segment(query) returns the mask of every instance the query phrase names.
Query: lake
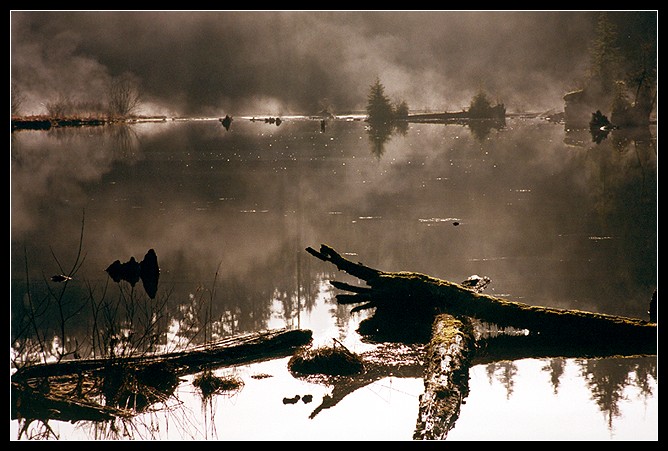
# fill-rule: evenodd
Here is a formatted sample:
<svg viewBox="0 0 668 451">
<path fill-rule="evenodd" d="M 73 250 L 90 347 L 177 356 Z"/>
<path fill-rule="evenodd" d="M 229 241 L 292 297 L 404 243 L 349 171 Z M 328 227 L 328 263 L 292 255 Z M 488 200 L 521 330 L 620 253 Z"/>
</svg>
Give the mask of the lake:
<svg viewBox="0 0 668 451">
<path fill-rule="evenodd" d="M 656 126 L 640 130 L 614 130 L 597 144 L 587 130 L 571 130 L 539 118 L 508 117 L 503 127 L 411 123 L 403 129 L 378 137 L 356 116 L 327 122 L 285 116 L 280 125 L 238 117 L 227 131 L 216 118 L 15 132 L 11 135 L 11 358 L 21 361 L 40 346 L 58 350 L 64 324 L 66 348 L 91 357 L 96 345 L 90 339 L 104 325 L 87 301 L 136 297 L 153 308 L 158 304 L 168 332 L 155 335 L 150 349 L 171 349 L 180 344 L 268 329 L 297 328 L 313 330 L 314 345 L 331 345 L 334 338 L 359 353 L 370 347 L 355 330 L 369 312 L 350 313 L 351 306 L 337 305 L 330 281 L 352 279 L 304 251 L 327 243 L 346 257 L 384 271 L 414 271 L 457 282 L 476 274 L 492 279 L 485 293 L 534 305 L 584 310 L 647 319 L 648 304 L 657 284 L 657 173 Z M 330 406 L 332 386 L 291 376 L 286 358 L 216 370 L 216 374 L 241 379 L 241 388 L 203 400 L 188 375 L 164 405 L 129 420 L 107 422 L 47 423 L 10 420 L 10 439 L 57 438 L 64 440 L 412 440 L 423 383 L 420 370 L 380 378 L 352 391 Z M 470 390 L 447 440 L 658 440 L 658 396 L 656 355 L 609 358 L 533 358 L 477 364 L 470 370 Z M 155 297 L 147 297 L 140 283 L 114 282 L 105 271 L 113 261 L 142 260 L 149 249 L 155 250 L 161 271 Z M 72 273 L 67 286 L 50 281 L 51 275 Z M 129 325 L 115 332 L 128 338 Z M 36 340 L 32 326 L 38 324 L 41 336 Z"/>
</svg>

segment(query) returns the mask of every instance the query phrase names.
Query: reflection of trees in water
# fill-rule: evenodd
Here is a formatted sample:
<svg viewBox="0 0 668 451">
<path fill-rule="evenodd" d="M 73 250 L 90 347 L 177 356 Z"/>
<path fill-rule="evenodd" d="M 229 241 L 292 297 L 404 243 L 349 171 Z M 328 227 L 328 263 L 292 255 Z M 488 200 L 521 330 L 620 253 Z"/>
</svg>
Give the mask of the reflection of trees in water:
<svg viewBox="0 0 668 451">
<path fill-rule="evenodd" d="M 642 302 L 644 311 L 656 284 L 656 257 L 657 235 L 656 224 L 657 212 L 656 201 L 657 183 L 655 142 L 647 130 L 633 132 L 629 131 L 616 130 L 612 132 L 615 138 L 593 146 L 587 152 L 585 161 L 586 169 L 586 181 L 594 212 L 591 227 L 597 233 L 607 237 L 606 230 L 619 230 L 624 236 L 633 238 L 616 241 L 615 235 L 608 238 L 614 240 L 611 245 L 624 246 L 619 255 L 629 263 L 621 265 L 618 274 L 619 287 L 610 285 L 609 290 L 617 290 L 624 286 L 633 286 L 624 282 L 630 280 L 645 287 L 644 293 L 623 293 L 616 291 L 614 295 L 629 302 Z M 641 301 L 634 301 L 640 297 Z"/>
<path fill-rule="evenodd" d="M 14 285 L 18 295 L 12 298 L 11 330 L 12 348 L 15 354 L 15 364 L 19 366 L 52 357 L 60 358 L 73 355 L 77 358 L 116 357 L 156 351 L 160 346 L 166 344 L 167 317 L 165 307 L 168 298 L 163 296 L 155 300 L 149 299 L 141 288 L 131 287 L 125 281 L 118 284 L 118 291 L 114 293 L 108 285 L 101 286 L 85 281 L 78 281 L 70 283 L 66 288 L 53 288 L 48 281 L 31 281 L 29 291 L 23 286 Z M 59 352 L 52 355 L 57 347 Z"/>
<path fill-rule="evenodd" d="M 652 357 L 648 358 L 640 359 L 635 363 L 631 371 L 635 374 L 634 383 L 644 397 L 649 399 L 653 394 L 653 384 L 657 379 L 657 361 Z"/>
<path fill-rule="evenodd" d="M 294 241 L 279 248 L 255 267 L 253 274 L 231 274 L 222 266 L 212 283 L 195 286 L 192 291 L 175 292 L 168 281 L 163 283 L 155 299 L 150 299 L 139 285 L 133 287 L 123 279 L 116 284 L 109 278 L 104 286 L 84 280 L 77 280 L 69 283 L 59 304 L 50 301 L 53 283 L 45 279 L 31 282 L 29 292 L 25 286 L 25 281 L 17 281 L 12 288 L 12 336 L 15 352 L 23 355 L 16 361 L 20 361 L 50 343 L 64 343 L 64 352 L 73 352 L 74 347 L 81 356 L 127 355 L 134 352 L 154 351 L 168 346 L 169 351 L 192 344 L 198 344 L 239 333 L 267 329 L 275 314 L 281 315 L 286 327 L 301 328 L 300 316 L 313 310 L 322 279 L 330 274 L 314 274 L 310 259 L 305 257 Z M 348 313 L 346 309 L 339 309 L 343 317 L 336 319 L 344 325 Z M 46 300 L 38 305 L 24 301 L 28 298 Z M 35 336 L 34 324 L 39 324 L 39 336 Z M 280 312 L 275 312 L 277 302 L 281 307 Z M 66 336 L 61 338 L 62 330 L 66 330 Z M 62 317 L 69 319 L 63 324 Z"/>
<path fill-rule="evenodd" d="M 613 148 L 620 153 L 627 151 L 635 153 L 638 167 L 641 173 L 642 179 L 642 190 L 641 195 L 644 197 L 650 194 L 649 188 L 654 188 L 651 184 L 648 186 L 647 178 L 652 168 L 654 158 L 656 157 L 656 139 L 653 138 L 649 128 L 641 127 L 630 129 L 614 131 L 611 139 Z M 653 197 L 648 200 L 653 201 Z"/>
<path fill-rule="evenodd" d="M 385 146 L 390 140 L 395 128 L 394 124 L 383 122 L 384 123 L 373 124 L 369 125 L 367 129 L 368 136 L 371 144 L 371 150 L 372 154 L 379 158 L 384 154 Z"/>
<path fill-rule="evenodd" d="M 318 279 L 312 272 L 310 261 L 302 256 L 298 249 L 287 244 L 266 258 L 265 262 L 254 267 L 255 275 L 233 275 L 221 278 L 213 308 L 213 319 L 221 318 L 226 333 L 234 333 L 266 329 L 272 316 L 275 301 L 282 306 L 280 314 L 285 322 L 286 327 L 300 327 L 300 318 L 303 311 L 309 312 L 313 309 L 318 290 L 318 284 L 313 281 Z"/>
<path fill-rule="evenodd" d="M 301 328 L 301 310 L 312 311 L 317 292 L 317 286 L 313 283 L 311 277 L 303 277 L 304 274 L 310 274 L 311 261 L 303 256 L 300 248 L 290 250 L 285 249 L 286 254 L 282 257 L 276 256 L 266 263 L 268 267 L 276 268 L 280 271 L 272 283 L 275 287 L 275 291 L 271 297 L 281 304 L 281 313 L 286 325 Z M 277 257 L 283 262 L 275 261 Z"/>
<path fill-rule="evenodd" d="M 113 169 L 116 163 L 131 164 L 139 157 L 138 147 L 139 143 L 136 133 L 128 126 L 100 126 L 98 127 L 71 127 L 57 128 L 47 131 L 34 131 L 16 132 L 12 134 L 11 162 L 12 184 L 12 197 L 19 212 L 30 217 L 23 218 L 25 224 L 15 223 L 23 228 L 45 222 L 63 210 L 58 206 L 68 203 L 83 202 L 88 183 L 98 180 Z M 49 215 L 42 214 L 35 206 L 40 203 L 51 210 Z M 22 233 L 24 229 L 13 230 Z M 40 225 L 51 228 L 50 224 Z"/>
<path fill-rule="evenodd" d="M 632 146 L 636 148 L 648 148 L 656 152 L 656 143 L 649 128 L 650 127 L 633 127 L 613 130 L 610 136 L 610 139 L 614 148 L 620 152 L 627 150 L 631 150 Z"/>
<path fill-rule="evenodd" d="M 621 407 L 620 403 L 627 399 L 625 393 L 626 388 L 633 386 L 638 387 L 646 398 L 652 395 L 649 384 L 650 378 L 656 379 L 656 360 L 652 358 L 641 359 L 635 364 L 627 364 L 621 359 L 596 359 L 581 361 L 581 372 L 592 395 L 592 398 L 606 416 L 608 427 L 612 429 L 614 419 L 620 416 Z"/>
<path fill-rule="evenodd" d="M 553 389 L 554 394 L 557 394 L 560 383 L 560 379 L 563 375 L 566 363 L 565 359 L 561 358 L 553 358 L 548 361 L 545 366 L 542 367 L 542 370 L 550 374 L 550 379 Z"/>
<path fill-rule="evenodd" d="M 657 380 L 657 364 L 656 357 L 649 356 L 636 358 L 611 358 L 580 360 L 574 360 L 579 367 L 579 372 L 591 394 L 592 398 L 606 416 L 608 427 L 612 429 L 614 419 L 620 415 L 621 409 L 620 403 L 627 400 L 626 389 L 633 386 L 638 389 L 642 397 L 649 398 L 654 395 L 653 391 Z M 486 371 L 490 385 L 495 380 L 506 388 L 508 400 L 511 396 L 515 385 L 513 379 L 517 373 L 517 368 L 512 360 L 486 364 Z M 550 374 L 550 379 L 556 396 L 560 384 L 560 380 L 564 374 L 567 360 L 563 358 L 552 358 L 540 369 Z"/>
<path fill-rule="evenodd" d="M 513 361 L 503 361 L 501 362 L 491 363 L 486 366 L 487 375 L 490 382 L 495 378 L 500 383 L 501 383 L 506 390 L 506 395 L 508 400 L 512 396 L 514 389 L 514 378 L 518 371 L 517 367 Z"/>
<path fill-rule="evenodd" d="M 502 119 L 473 119 L 468 121 L 467 124 L 470 130 L 473 137 L 479 141 L 484 141 L 489 135 L 492 129 L 500 130 L 505 127 L 505 117 Z"/>
<path fill-rule="evenodd" d="M 110 142 L 114 149 L 114 154 L 124 158 L 125 159 L 136 160 L 138 157 L 139 141 L 139 137 L 135 129 L 130 125 L 121 123 L 108 126 L 108 134 Z"/>
<path fill-rule="evenodd" d="M 386 144 L 392 139 L 393 135 L 406 136 L 409 128 L 409 121 L 394 121 L 390 122 L 368 123 L 367 132 L 371 145 L 371 150 L 372 154 L 379 158 L 384 154 Z M 479 141 L 484 141 L 489 135 L 492 129 L 499 130 L 503 129 L 506 125 L 505 118 L 501 119 L 489 119 L 469 120 L 465 122 L 469 128 L 473 137 Z M 441 122 L 446 126 L 449 122 Z"/>
<path fill-rule="evenodd" d="M 656 142 L 650 134 L 649 129 L 643 130 L 614 130 L 612 139 L 589 149 L 587 156 L 588 174 L 592 192 L 597 193 L 599 204 L 599 211 L 604 212 L 615 208 L 611 203 L 619 199 L 620 195 L 629 189 L 637 195 L 633 203 L 654 203 L 655 188 L 648 177 L 655 164 L 656 148 Z"/>
<path fill-rule="evenodd" d="M 391 139 L 394 134 L 401 136 L 406 136 L 409 128 L 409 122 L 405 120 L 394 120 L 390 121 L 371 121 L 366 128 L 370 143 L 371 143 L 371 150 L 372 154 L 379 158 L 385 153 L 385 146 Z"/>
<path fill-rule="evenodd" d="M 396 121 L 394 125 L 395 127 L 396 133 L 401 136 L 406 136 L 408 131 L 409 125 L 408 121 L 403 120 L 405 121 Z"/>
<path fill-rule="evenodd" d="M 99 139 L 102 143 L 102 147 L 109 150 L 114 157 L 119 157 L 125 159 L 136 160 L 139 147 L 139 137 L 133 125 L 125 123 L 118 123 L 101 126 L 89 127 L 73 127 L 53 128 L 46 132 L 48 137 L 69 145 L 76 145 L 79 140 L 89 141 L 92 139 Z"/>
</svg>

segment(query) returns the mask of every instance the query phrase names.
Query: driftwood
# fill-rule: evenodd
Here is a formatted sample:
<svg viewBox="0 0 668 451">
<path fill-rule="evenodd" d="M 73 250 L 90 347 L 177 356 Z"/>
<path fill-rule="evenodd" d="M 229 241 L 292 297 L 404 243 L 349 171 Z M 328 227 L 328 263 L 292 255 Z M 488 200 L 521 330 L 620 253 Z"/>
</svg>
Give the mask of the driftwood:
<svg viewBox="0 0 668 451">
<path fill-rule="evenodd" d="M 471 325 L 456 319 L 447 313 L 436 316 L 432 330 L 432 336 L 426 351 L 424 375 L 424 381 L 425 391 L 420 397 L 418 418 L 413 438 L 417 440 L 441 440 L 446 438 L 448 432 L 454 425 L 458 417 L 462 401 L 468 396 L 468 383 L 474 337 Z"/>
<path fill-rule="evenodd" d="M 323 244 L 319 250 L 305 249 L 312 255 L 323 261 L 332 263 L 339 269 L 366 282 L 366 287 L 331 280 L 333 287 L 349 292 L 336 295 L 339 304 L 358 304 L 352 312 L 375 307 L 374 315 L 360 324 L 359 332 L 382 340 L 390 338 L 428 341 L 423 375 L 425 390 L 420 400 L 414 440 L 433 440 L 444 439 L 458 417 L 462 401 L 468 395 L 468 373 L 471 365 L 502 359 L 553 356 L 577 356 L 582 357 L 612 355 L 657 354 L 657 323 L 632 318 L 582 311 L 536 306 L 505 300 L 477 292 L 459 284 L 412 272 L 384 272 L 346 259 L 330 247 Z M 472 324 L 481 322 L 522 331 L 519 335 L 502 335 L 492 338 L 475 336 Z"/>
<path fill-rule="evenodd" d="M 257 362 L 290 355 L 298 348 L 309 343 L 313 337 L 310 330 L 290 330 L 282 329 L 233 336 L 220 341 L 178 352 L 157 355 L 103 359 L 74 360 L 48 364 L 40 364 L 23 367 L 11 376 L 12 418 L 43 419 L 57 419 L 65 421 L 89 420 L 94 421 L 106 420 L 116 417 L 130 417 L 157 402 L 164 401 L 173 393 L 179 382 L 178 377 L 208 369 Z"/>
<path fill-rule="evenodd" d="M 307 252 L 366 282 L 369 287 L 360 287 L 333 281 L 335 287 L 355 294 L 342 293 L 336 296 L 339 304 L 360 304 L 351 310 L 355 311 L 376 307 L 372 329 L 385 325 L 395 328 L 423 323 L 431 324 L 437 313 L 448 313 L 458 318 L 471 317 L 503 328 L 508 327 L 529 330 L 529 335 L 547 340 L 556 340 L 566 344 L 576 344 L 616 346 L 642 354 L 655 354 L 657 349 L 657 325 L 640 319 L 576 310 L 544 307 L 515 302 L 476 292 L 456 283 L 413 272 L 385 272 L 347 260 L 330 247 L 322 245 L 319 251 L 307 247 Z"/>
</svg>

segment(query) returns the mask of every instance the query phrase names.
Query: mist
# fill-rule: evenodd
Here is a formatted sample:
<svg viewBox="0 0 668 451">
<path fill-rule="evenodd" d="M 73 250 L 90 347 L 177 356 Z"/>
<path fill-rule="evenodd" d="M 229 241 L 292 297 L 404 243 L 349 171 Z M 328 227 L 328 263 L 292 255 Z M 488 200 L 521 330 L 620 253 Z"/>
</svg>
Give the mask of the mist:
<svg viewBox="0 0 668 451">
<path fill-rule="evenodd" d="M 11 81 L 23 94 L 22 114 L 44 114 L 46 103 L 60 95 L 83 102 L 102 99 L 111 79 L 130 74 L 141 83 L 142 114 L 188 115 L 312 114 L 326 107 L 339 114 L 364 109 L 369 86 L 379 76 L 391 100 L 405 100 L 411 109 L 458 110 L 469 105 L 474 94 L 483 89 L 491 98 L 506 105 L 508 111 L 543 111 L 563 108 L 563 95 L 581 84 L 589 61 L 588 49 L 598 12 L 566 12 L 366 11 L 328 11 L 68 12 L 12 11 L 11 16 Z"/>
</svg>

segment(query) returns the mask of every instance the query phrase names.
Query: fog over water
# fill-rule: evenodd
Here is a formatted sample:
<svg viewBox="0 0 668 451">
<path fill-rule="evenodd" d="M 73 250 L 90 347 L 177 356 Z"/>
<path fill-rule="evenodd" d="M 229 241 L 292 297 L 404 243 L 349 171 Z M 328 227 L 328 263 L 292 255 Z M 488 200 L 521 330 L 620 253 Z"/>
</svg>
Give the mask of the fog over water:
<svg viewBox="0 0 668 451">
<path fill-rule="evenodd" d="M 99 99 L 111 79 L 129 73 L 141 83 L 144 113 L 192 115 L 312 113 L 328 107 L 337 112 L 364 109 L 368 87 L 378 75 L 392 98 L 406 100 L 411 107 L 456 110 L 469 105 L 472 95 L 484 88 L 494 99 L 505 103 L 510 111 L 524 110 L 541 111 L 561 107 L 563 94 L 579 86 L 589 61 L 588 48 L 599 12 L 503 11 L 489 12 L 467 11 L 297 11 L 99 12 L 11 12 L 11 39 L 12 79 L 26 96 L 24 111 L 31 114 L 45 113 L 43 103 L 60 95 L 84 102 Z M 612 13 L 613 20 L 631 27 L 621 13 Z"/>
<path fill-rule="evenodd" d="M 564 94 L 582 87 L 592 65 L 589 53 L 601 11 L 10 11 L 11 116 L 17 115 L 52 114 L 50 102 L 66 102 L 74 114 L 107 114 L 110 84 L 126 76 L 140 85 L 140 114 L 168 116 L 84 126 L 52 126 L 48 130 L 16 128 L 10 135 L 10 360 L 14 367 L 40 359 L 118 356 L 116 350 L 160 353 L 268 329 L 311 330 L 315 346 L 339 343 L 356 353 L 375 347 L 357 327 L 374 312 L 337 303 L 337 283 L 362 284 L 361 280 L 311 256 L 305 248 L 327 244 L 351 260 L 386 272 L 412 271 L 459 283 L 474 274 L 491 278 L 485 293 L 508 301 L 646 319 L 658 278 L 658 177 L 656 100 L 649 125 L 600 129 L 570 127 L 558 118 L 565 108 Z M 408 358 L 422 347 L 402 348 L 407 365 L 396 365 L 391 351 L 379 369 L 334 386 L 293 376 L 287 358 L 215 368 L 218 376 L 239 376 L 244 386 L 206 400 L 189 373 L 168 396 L 168 401 L 130 418 L 99 422 L 48 419 L 48 424 L 26 415 L 10 420 L 10 439 L 143 440 L 413 440 L 425 368 Z M 475 356 L 451 440 L 654 440 L 658 435 L 657 356 L 612 356 L 513 348 L 503 343 Z M 505 103 L 507 115 L 500 120 L 422 122 L 414 117 L 380 128 L 365 119 L 369 91 L 378 76 L 391 102 L 406 101 L 412 112 L 468 109 L 475 94 L 484 91 L 492 103 Z M 607 12 L 620 36 L 615 42 L 631 69 L 652 69 L 644 60 L 656 32 L 657 12 Z M 151 248 L 159 261 L 159 282 L 121 280 L 106 271 L 112 263 L 145 258 Z M 339 116 L 322 119 L 323 108 Z M 231 126 L 217 119 L 233 115 Z"/>
</svg>

